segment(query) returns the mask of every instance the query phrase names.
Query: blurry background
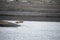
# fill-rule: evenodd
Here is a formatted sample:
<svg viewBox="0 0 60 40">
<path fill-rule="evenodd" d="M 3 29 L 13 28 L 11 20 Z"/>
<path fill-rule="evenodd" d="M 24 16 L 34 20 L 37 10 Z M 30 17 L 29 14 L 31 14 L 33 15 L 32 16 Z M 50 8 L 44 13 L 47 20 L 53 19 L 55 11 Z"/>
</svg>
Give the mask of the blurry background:
<svg viewBox="0 0 60 40">
<path fill-rule="evenodd" d="M 2 26 L 4 27 L 0 26 L 0 40 L 60 40 L 60 0 L 0 0 L 0 20 L 6 20 L 10 21 L 12 23 L 14 23 L 14 21 L 11 21 L 9 20 L 18 20 L 16 19 L 22 20 L 20 19 L 24 20 L 24 23 L 20 24 L 22 23 L 18 24 L 20 26 L 18 26 L 14 24 L 13 24 L 10 26 Z"/>
<path fill-rule="evenodd" d="M 10 11 L 14 10 L 18 11 L 16 10 L 23 11 L 27 11 L 32 12 L 30 11 L 35 12 L 45 12 L 43 13 L 48 12 L 55 12 L 55 13 L 60 11 L 60 0 L 0 0 L 0 10 L 10 10 Z"/>
<path fill-rule="evenodd" d="M 13 20 L 18 18 L 18 19 L 21 19 L 23 17 L 23 20 L 29 20 L 29 21 L 31 20 L 34 21 L 35 20 L 35 21 L 37 20 L 38 21 L 40 20 L 40 21 L 43 21 L 44 20 L 44 21 L 51 21 L 52 20 L 52 21 L 60 21 L 60 0 L 0 0 L 0 16 L 1 18 L 0 18 L 0 21 L 2 18 L 3 20 Z M 12 16 L 10 16 L 11 14 Z M 13 15 L 15 15 L 14 17 Z M 5 15 L 5 16 L 2 16 Z M 8 15 L 8 16 L 7 15 Z M 15 16 L 16 16 L 16 17 Z M 8 17 L 8 18 L 7 18 Z M 29 19 L 30 18 L 30 19 Z"/>
</svg>

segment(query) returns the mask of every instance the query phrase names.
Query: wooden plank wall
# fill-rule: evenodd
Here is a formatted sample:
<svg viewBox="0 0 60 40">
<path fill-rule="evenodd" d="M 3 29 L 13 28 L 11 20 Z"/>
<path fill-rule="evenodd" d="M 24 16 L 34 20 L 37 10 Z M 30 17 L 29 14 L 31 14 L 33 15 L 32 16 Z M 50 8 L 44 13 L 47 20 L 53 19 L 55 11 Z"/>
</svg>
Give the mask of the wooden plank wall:
<svg viewBox="0 0 60 40">
<path fill-rule="evenodd" d="M 56 12 L 54 13 L 58 12 L 59 14 L 60 10 L 60 0 L 16 0 L 8 2 L 6 1 L 0 1 L 0 10 L 8 11 L 6 10 L 13 11 L 20 11 L 33 12 L 45 12 L 43 13 L 47 12 L 45 13 L 49 12 L 53 12 L 51 13 Z"/>
</svg>

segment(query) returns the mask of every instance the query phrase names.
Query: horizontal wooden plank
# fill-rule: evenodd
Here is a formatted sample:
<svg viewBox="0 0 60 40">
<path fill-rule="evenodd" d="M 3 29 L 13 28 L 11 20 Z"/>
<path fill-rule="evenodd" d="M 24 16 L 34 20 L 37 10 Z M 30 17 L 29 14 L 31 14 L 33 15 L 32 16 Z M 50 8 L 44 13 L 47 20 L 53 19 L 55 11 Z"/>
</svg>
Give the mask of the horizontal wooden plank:
<svg viewBox="0 0 60 40">
<path fill-rule="evenodd" d="M 57 13 L 51 12 L 26 12 L 14 11 L 0 11 L 0 15 L 16 15 L 27 16 L 60 16 L 60 13 L 56 12 Z"/>
<path fill-rule="evenodd" d="M 13 10 L 11 11 L 15 10 L 19 11 L 17 10 L 22 11 L 34 11 L 32 12 L 36 11 L 40 11 L 41 13 L 41 10 L 50 10 L 51 12 L 51 9 L 55 9 L 57 11 L 59 8 L 60 10 L 60 0 L 20 0 L 16 1 L 16 0 L 11 2 L 7 2 L 4 0 L 1 1 L 3 2 L 0 2 L 0 10 L 7 10 L 5 11 L 9 10 Z M 24 1 L 25 1 L 25 2 L 24 3 Z"/>
<path fill-rule="evenodd" d="M 31 21 L 49 21 L 56 22 L 60 22 L 60 16 L 10 16 L 6 15 L 8 16 L 4 15 L 6 16 L 0 16 L 0 20 L 18 20 Z"/>
</svg>

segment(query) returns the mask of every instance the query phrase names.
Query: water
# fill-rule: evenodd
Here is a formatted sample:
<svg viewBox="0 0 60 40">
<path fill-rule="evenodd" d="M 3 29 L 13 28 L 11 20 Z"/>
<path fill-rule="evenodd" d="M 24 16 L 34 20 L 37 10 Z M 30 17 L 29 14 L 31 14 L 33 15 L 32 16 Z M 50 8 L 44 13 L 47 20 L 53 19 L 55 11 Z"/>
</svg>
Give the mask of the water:
<svg viewBox="0 0 60 40">
<path fill-rule="evenodd" d="M 12 27 L 14 26 L 10 27 L 0 27 L 0 40 L 60 40 L 60 22 L 46 22 L 32 21 L 23 21 L 25 22 L 19 25 L 21 26 L 17 27 Z M 12 20 L 11 22 L 13 22 Z"/>
</svg>

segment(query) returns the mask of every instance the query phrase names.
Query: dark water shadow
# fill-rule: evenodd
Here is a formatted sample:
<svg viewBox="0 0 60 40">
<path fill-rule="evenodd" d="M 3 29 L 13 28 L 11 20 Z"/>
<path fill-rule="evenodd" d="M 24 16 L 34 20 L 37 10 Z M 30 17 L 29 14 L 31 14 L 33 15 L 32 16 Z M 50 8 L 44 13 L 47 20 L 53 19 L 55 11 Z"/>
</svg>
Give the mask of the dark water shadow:
<svg viewBox="0 0 60 40">
<path fill-rule="evenodd" d="M 20 27 L 22 25 L 18 25 L 16 24 L 11 23 L 9 24 L 5 24 L 7 25 L 1 24 L 0 23 L 0 27 Z"/>
</svg>

